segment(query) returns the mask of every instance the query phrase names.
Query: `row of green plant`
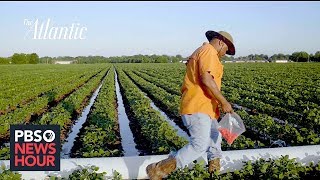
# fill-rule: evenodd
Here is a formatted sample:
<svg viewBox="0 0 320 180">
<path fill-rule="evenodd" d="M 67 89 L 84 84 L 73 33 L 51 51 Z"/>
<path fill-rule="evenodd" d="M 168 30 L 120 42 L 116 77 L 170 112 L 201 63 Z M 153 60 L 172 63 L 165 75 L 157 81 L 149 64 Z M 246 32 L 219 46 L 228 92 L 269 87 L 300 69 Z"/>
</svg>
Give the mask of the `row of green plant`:
<svg viewBox="0 0 320 180">
<path fill-rule="evenodd" d="M 73 116 L 76 115 L 80 114 L 83 108 L 87 105 L 88 101 L 92 94 L 97 88 L 107 73 L 108 69 L 106 69 L 101 72 L 94 78 L 92 79 L 79 89 L 66 98 L 56 106 L 51 108 L 48 112 L 44 113 L 41 117 L 40 116 L 38 121 L 34 122 L 34 124 L 45 124 L 60 125 L 61 134 L 62 136 L 62 141 L 65 137 L 62 135 L 68 132 L 69 132 L 69 128 L 70 126 L 73 122 Z"/>
<path fill-rule="evenodd" d="M 73 147 L 71 157 L 103 157 L 118 156 L 122 156 L 121 138 L 119 132 L 119 128 L 116 103 L 115 80 L 114 69 L 112 68 L 104 80 L 98 95 L 92 107 L 87 119 L 80 132 L 76 141 L 76 143 Z"/>
<path fill-rule="evenodd" d="M 147 150 L 151 154 L 163 154 L 168 153 L 172 150 L 177 150 L 184 146 L 188 142 L 185 138 L 178 136 L 177 131 L 161 116 L 160 112 L 153 109 L 150 105 L 150 100 L 144 96 L 144 95 L 136 85 L 132 82 L 118 65 L 116 67 L 119 79 L 121 91 L 123 95 L 125 105 L 128 111 L 127 113 L 129 118 L 131 121 L 130 125 L 134 125 L 136 129 L 133 133 L 136 143 Z"/>
</svg>

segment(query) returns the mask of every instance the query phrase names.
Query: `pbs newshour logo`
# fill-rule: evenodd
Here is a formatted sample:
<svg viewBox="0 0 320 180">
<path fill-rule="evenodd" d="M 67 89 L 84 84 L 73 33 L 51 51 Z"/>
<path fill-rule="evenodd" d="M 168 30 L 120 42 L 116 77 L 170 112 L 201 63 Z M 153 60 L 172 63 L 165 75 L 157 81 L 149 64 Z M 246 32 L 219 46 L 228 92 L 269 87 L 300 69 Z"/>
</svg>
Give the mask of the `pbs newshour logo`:
<svg viewBox="0 0 320 180">
<path fill-rule="evenodd" d="M 60 130 L 59 125 L 10 125 L 10 170 L 15 171 L 60 171 Z"/>
</svg>

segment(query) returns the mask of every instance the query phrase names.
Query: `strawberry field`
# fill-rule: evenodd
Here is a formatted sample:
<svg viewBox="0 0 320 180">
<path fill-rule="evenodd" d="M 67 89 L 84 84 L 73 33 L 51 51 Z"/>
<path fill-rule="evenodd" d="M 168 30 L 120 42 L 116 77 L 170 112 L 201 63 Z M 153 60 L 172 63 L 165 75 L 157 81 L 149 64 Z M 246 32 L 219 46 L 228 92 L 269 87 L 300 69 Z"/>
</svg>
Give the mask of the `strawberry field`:
<svg viewBox="0 0 320 180">
<path fill-rule="evenodd" d="M 134 151 L 139 155 L 148 155 L 167 154 L 171 151 L 179 149 L 188 143 L 188 136 L 181 136 L 181 132 L 188 133 L 182 123 L 179 111 L 181 93 L 180 89 L 185 73 L 186 65 L 181 63 L 131 64 L 120 63 L 116 64 L 66 65 L 2 65 L 0 71 L 0 160 L 9 159 L 9 130 L 10 124 L 60 124 L 61 132 L 60 136 L 62 146 L 68 141 L 74 141 L 67 157 L 110 157 L 129 156 L 126 148 L 127 138 L 131 136 Z M 315 145 L 320 143 L 320 63 L 290 63 L 286 64 L 266 63 L 229 63 L 224 65 L 224 71 L 221 90 L 226 99 L 231 102 L 236 113 L 238 113 L 245 123 L 247 130 L 230 145 L 224 140 L 222 146 L 224 151 L 229 150 L 253 149 L 292 146 Z M 224 175 L 229 178 L 249 178 L 251 169 Z M 79 132 L 73 140 L 69 135 L 77 126 L 80 118 L 85 118 L 84 123 L 78 128 Z M 259 165 L 267 172 L 267 168 L 278 161 L 272 162 L 265 162 L 261 161 Z M 319 175 L 319 164 L 304 170 Z M 185 170 L 181 170 L 168 177 L 173 179 L 177 176 L 185 176 Z M 130 133 L 121 131 L 123 121 L 128 124 Z M 198 169 L 199 176 L 207 179 L 207 174 Z M 94 93 L 98 93 L 92 105 L 88 105 Z M 121 119 L 123 113 L 127 115 L 127 122 Z M 82 113 L 86 108 L 90 112 L 83 117 Z M 312 174 L 306 174 L 302 177 L 312 177 Z M 284 159 L 289 163 L 294 164 L 290 159 Z M 252 164 L 246 164 L 247 169 Z M 119 105 L 119 100 L 124 103 Z"/>
</svg>

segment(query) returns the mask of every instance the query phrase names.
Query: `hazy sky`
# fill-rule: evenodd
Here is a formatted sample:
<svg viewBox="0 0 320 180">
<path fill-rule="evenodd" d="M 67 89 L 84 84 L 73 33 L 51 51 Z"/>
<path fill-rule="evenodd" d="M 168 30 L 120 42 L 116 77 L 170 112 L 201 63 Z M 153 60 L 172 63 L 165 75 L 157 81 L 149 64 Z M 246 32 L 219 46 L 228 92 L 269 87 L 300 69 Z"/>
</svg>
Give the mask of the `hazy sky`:
<svg viewBox="0 0 320 180">
<path fill-rule="evenodd" d="M 320 2 L 0 2 L 0 56 L 11 56 L 14 52 L 23 53 L 37 52 L 39 56 L 84 56 L 91 55 L 114 56 L 142 54 L 163 54 L 188 56 L 207 39 L 204 34 L 207 30 L 225 30 L 232 34 L 235 42 L 236 52 L 235 57 L 247 55 L 253 53 L 271 55 L 275 53 L 281 53 L 290 54 L 295 51 L 305 51 L 309 53 L 314 53 L 320 50 Z M 33 21 L 38 20 L 40 25 L 50 19 L 51 23 L 49 28 L 65 26 L 71 27 L 72 23 L 79 23 L 79 28 L 86 27 L 88 31 L 84 31 L 85 40 L 74 39 L 70 40 L 46 40 L 32 39 L 34 35 L 25 36 L 31 27 L 24 24 L 25 19 Z"/>
</svg>

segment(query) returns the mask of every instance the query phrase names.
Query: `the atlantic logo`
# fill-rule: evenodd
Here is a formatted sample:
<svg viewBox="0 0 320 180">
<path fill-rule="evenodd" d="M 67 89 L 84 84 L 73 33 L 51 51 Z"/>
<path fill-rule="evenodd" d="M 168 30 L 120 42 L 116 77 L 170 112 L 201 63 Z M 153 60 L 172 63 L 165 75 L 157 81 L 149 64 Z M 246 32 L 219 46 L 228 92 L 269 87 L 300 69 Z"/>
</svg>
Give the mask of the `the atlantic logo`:
<svg viewBox="0 0 320 180">
<path fill-rule="evenodd" d="M 10 125 L 10 170 L 15 171 L 60 171 L 60 130 L 59 125 Z"/>
</svg>

